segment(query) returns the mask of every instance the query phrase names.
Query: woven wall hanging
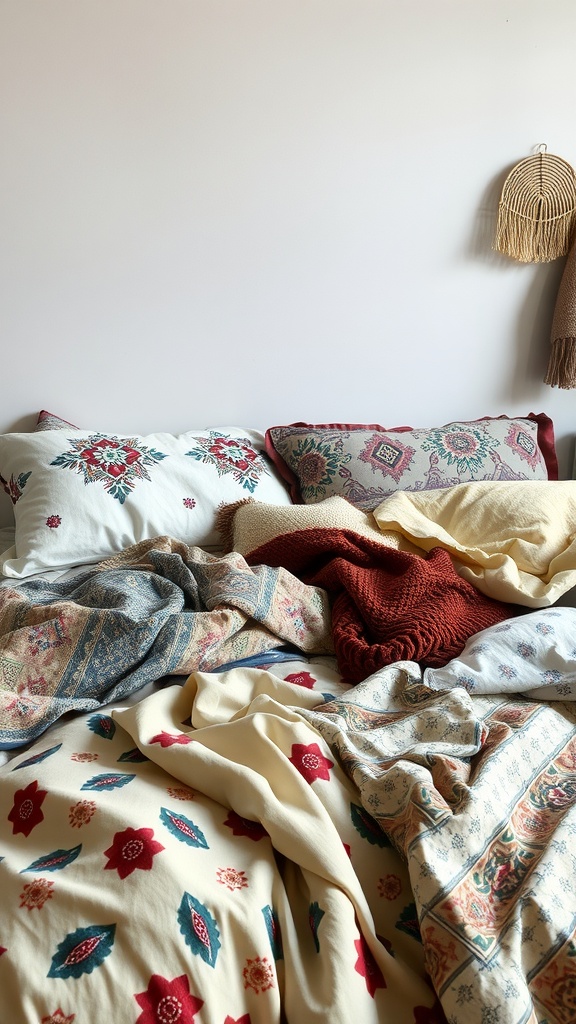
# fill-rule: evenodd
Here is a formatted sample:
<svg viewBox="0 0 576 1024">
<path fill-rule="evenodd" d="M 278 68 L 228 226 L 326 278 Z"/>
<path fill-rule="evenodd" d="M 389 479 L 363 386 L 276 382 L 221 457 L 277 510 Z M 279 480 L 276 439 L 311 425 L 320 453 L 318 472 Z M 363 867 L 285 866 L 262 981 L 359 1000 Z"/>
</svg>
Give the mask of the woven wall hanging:
<svg viewBox="0 0 576 1024">
<path fill-rule="evenodd" d="M 546 152 L 546 145 L 541 145 L 538 152 L 518 163 L 506 177 L 499 204 L 496 237 L 493 248 L 524 263 L 549 262 L 568 253 L 576 220 L 576 176 L 573 168 L 565 160 Z"/>
</svg>

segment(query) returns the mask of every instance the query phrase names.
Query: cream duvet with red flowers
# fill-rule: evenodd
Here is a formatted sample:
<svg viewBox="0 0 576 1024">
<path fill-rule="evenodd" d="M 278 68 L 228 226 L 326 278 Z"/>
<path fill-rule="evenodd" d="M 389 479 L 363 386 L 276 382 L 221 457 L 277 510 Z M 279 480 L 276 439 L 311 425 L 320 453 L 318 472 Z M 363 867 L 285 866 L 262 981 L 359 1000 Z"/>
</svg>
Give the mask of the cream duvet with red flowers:
<svg viewBox="0 0 576 1024">
<path fill-rule="evenodd" d="M 322 702 L 324 688 L 335 689 L 312 665 L 280 667 L 287 681 L 267 671 L 236 669 L 222 675 L 194 674 L 183 687 L 169 686 L 128 709 L 86 715 L 58 725 L 0 770 L 0 1021 L 21 1024 L 277 1024 L 284 1022 L 430 1024 L 440 1020 L 424 970 L 410 889 L 404 864 L 356 798 L 356 792 L 318 732 L 298 712 Z"/>
</svg>

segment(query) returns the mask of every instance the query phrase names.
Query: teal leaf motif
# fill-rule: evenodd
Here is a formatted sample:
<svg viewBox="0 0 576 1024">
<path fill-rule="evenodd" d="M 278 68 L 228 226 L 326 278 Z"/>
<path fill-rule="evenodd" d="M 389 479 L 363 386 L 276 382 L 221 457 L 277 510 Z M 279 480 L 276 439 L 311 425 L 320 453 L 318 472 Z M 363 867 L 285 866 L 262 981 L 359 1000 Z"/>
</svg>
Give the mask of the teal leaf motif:
<svg viewBox="0 0 576 1024">
<path fill-rule="evenodd" d="M 193 847 L 209 849 L 209 846 L 203 833 L 193 821 L 166 808 L 162 807 L 160 813 L 160 818 L 162 822 L 175 837 L 186 844 Z"/>
<path fill-rule="evenodd" d="M 404 907 L 395 926 L 399 930 L 407 934 L 420 942 L 422 941 L 418 919 L 415 903 L 411 902 Z"/>
<path fill-rule="evenodd" d="M 325 913 L 320 907 L 317 901 L 311 903 L 309 909 L 309 922 L 312 933 L 315 946 L 316 952 L 320 952 L 320 946 L 318 936 L 318 931 L 320 923 Z"/>
<path fill-rule="evenodd" d="M 56 745 L 30 757 L 16 765 L 11 770 L 13 771 L 39 763 L 55 753 L 62 747 L 62 742 Z"/>
<path fill-rule="evenodd" d="M 31 871 L 37 872 L 46 871 L 57 871 L 62 869 L 74 862 L 79 855 L 82 849 L 82 843 L 77 846 L 68 850 L 62 849 L 55 850 L 51 853 L 39 858 L 31 863 L 27 868 L 23 869 L 20 873 Z"/>
<path fill-rule="evenodd" d="M 371 844 L 383 848 L 391 846 L 390 841 L 374 819 L 359 805 L 351 804 L 351 820 L 358 833 Z"/>
<path fill-rule="evenodd" d="M 110 716 L 101 714 L 96 714 L 89 717 L 87 724 L 89 729 L 94 733 L 102 738 L 110 740 L 115 736 L 116 724 Z"/>
<path fill-rule="evenodd" d="M 121 754 L 117 761 L 119 762 L 142 763 L 150 760 L 137 746 Z"/>
<path fill-rule="evenodd" d="M 216 963 L 220 947 L 219 931 L 215 920 L 206 907 L 197 900 L 189 893 L 185 891 L 178 912 L 178 920 L 181 932 L 187 944 L 195 955 L 199 955 L 204 962 L 213 968 Z"/>
<path fill-rule="evenodd" d="M 283 946 L 279 922 L 277 914 L 270 905 L 266 905 L 262 910 L 269 938 L 273 956 L 276 961 L 283 959 Z"/>
<path fill-rule="evenodd" d="M 55 978 L 78 978 L 82 975 L 90 973 L 103 962 L 110 953 L 113 947 L 116 924 L 109 925 L 96 925 L 78 929 L 68 934 L 58 946 L 57 950 L 52 959 L 52 964 L 47 976 Z"/>
<path fill-rule="evenodd" d="M 110 790 L 122 787 L 128 784 L 136 777 L 134 774 L 118 773 L 108 773 L 94 776 L 86 782 L 79 788 L 84 791 L 95 791 Z"/>
</svg>

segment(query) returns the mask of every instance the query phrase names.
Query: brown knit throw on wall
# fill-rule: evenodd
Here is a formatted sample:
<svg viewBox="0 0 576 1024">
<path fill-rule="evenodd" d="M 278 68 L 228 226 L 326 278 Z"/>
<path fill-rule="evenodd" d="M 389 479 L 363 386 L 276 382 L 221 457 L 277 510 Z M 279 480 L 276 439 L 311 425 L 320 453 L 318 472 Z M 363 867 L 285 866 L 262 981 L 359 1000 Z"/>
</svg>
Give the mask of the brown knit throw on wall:
<svg viewBox="0 0 576 1024">
<path fill-rule="evenodd" d="M 559 288 L 554 311 L 551 333 L 551 349 L 548 367 L 544 383 L 564 389 L 576 388 L 576 236 L 567 257 Z"/>
</svg>

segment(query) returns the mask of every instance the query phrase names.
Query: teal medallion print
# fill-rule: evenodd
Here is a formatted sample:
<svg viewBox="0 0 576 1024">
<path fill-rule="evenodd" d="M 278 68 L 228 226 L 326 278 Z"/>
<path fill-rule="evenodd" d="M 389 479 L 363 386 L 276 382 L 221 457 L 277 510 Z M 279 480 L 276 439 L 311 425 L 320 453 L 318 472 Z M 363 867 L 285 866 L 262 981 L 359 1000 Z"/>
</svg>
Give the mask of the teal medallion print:
<svg viewBox="0 0 576 1024">
<path fill-rule="evenodd" d="M 138 482 L 142 480 L 150 481 L 149 469 L 167 457 L 165 454 L 140 443 L 138 438 L 121 438 L 99 434 L 93 434 L 86 438 L 68 439 L 72 449 L 56 457 L 50 465 L 69 469 L 83 476 L 85 485 L 96 482 L 101 483 L 109 494 L 123 504 Z"/>
<path fill-rule="evenodd" d="M 216 431 L 210 431 L 207 437 L 195 437 L 198 446 L 185 453 L 190 457 L 205 464 L 212 465 L 217 471 L 219 475 L 232 474 L 234 480 L 251 493 L 255 491 L 261 477 L 269 473 L 264 460 L 246 439 L 233 437 Z"/>
<path fill-rule="evenodd" d="M 477 429 L 467 424 L 454 423 L 447 428 L 439 428 L 428 430 L 428 437 L 422 442 L 422 450 L 435 452 L 439 459 L 443 460 L 450 466 L 455 466 L 460 476 L 468 472 L 472 477 L 482 471 L 490 458 L 491 451 L 500 443 L 493 438 L 489 438 L 481 429 Z"/>
</svg>

